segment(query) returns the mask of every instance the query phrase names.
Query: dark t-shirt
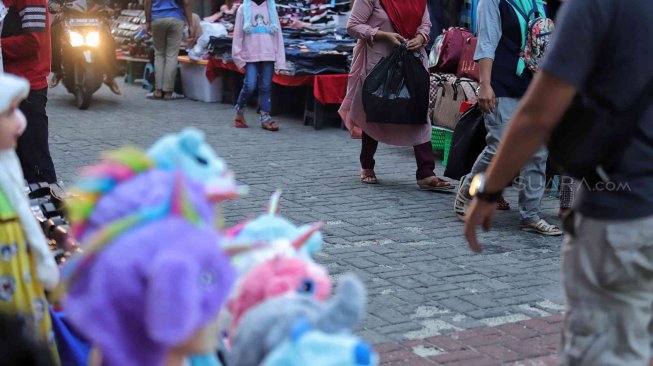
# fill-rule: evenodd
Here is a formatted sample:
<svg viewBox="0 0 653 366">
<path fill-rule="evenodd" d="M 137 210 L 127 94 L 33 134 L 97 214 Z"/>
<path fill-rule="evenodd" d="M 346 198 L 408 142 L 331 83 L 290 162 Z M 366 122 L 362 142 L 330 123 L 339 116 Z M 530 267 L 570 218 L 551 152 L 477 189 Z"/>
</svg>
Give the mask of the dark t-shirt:
<svg viewBox="0 0 653 366">
<path fill-rule="evenodd" d="M 558 14 L 556 34 L 542 67 L 546 72 L 573 85 L 582 93 L 586 93 L 610 101 L 617 111 L 629 109 L 648 83 L 653 78 L 653 0 L 566 0 Z M 612 176 L 615 185 L 610 184 L 590 187 L 586 184 L 581 184 L 581 192 L 576 201 L 576 208 L 585 216 L 602 219 L 634 219 L 653 215 L 653 104 L 639 122 L 638 132 L 629 144 L 618 169 Z"/>
</svg>

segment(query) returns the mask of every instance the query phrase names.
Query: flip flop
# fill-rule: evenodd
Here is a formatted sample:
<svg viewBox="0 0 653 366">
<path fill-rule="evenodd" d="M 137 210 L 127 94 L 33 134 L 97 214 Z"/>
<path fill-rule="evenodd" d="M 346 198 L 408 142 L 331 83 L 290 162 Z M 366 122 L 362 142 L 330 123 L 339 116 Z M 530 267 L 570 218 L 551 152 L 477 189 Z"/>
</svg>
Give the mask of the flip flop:
<svg viewBox="0 0 653 366">
<path fill-rule="evenodd" d="M 151 92 L 146 95 L 147 100 L 148 99 L 154 100 L 158 100 L 163 98 L 161 94 L 161 96 L 156 96 L 155 92 Z"/>
<path fill-rule="evenodd" d="M 243 115 L 239 115 L 237 114 L 234 120 L 234 126 L 237 128 L 247 128 L 249 127 Z"/>
<path fill-rule="evenodd" d="M 268 131 L 275 132 L 279 130 L 279 127 L 275 121 L 268 121 L 263 123 L 262 122 L 261 127 L 264 129 Z"/>
<path fill-rule="evenodd" d="M 442 179 L 435 176 L 431 176 L 433 177 L 428 177 L 417 181 L 418 186 L 421 190 L 430 191 L 444 192 L 448 192 L 454 189 L 454 186 L 450 183 Z"/>
<path fill-rule="evenodd" d="M 367 184 L 378 184 L 378 180 L 373 169 L 361 169 L 360 174 L 360 179 L 362 183 Z"/>
<path fill-rule="evenodd" d="M 174 92 L 168 96 L 164 96 L 163 99 L 167 101 L 172 100 L 185 99 L 185 96 Z"/>
</svg>

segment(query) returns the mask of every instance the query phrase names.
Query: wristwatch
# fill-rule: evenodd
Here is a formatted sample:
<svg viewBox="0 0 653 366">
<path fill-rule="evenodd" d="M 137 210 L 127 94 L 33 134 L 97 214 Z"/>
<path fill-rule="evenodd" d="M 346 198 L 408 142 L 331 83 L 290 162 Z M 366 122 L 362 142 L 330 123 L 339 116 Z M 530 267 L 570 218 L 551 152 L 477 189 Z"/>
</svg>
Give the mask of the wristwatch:
<svg viewBox="0 0 653 366">
<path fill-rule="evenodd" d="M 485 174 L 481 173 L 474 176 L 469 189 L 469 193 L 471 197 L 490 203 L 494 203 L 498 202 L 502 195 L 503 191 L 493 192 L 486 192 L 485 189 L 486 182 L 486 178 Z"/>
</svg>

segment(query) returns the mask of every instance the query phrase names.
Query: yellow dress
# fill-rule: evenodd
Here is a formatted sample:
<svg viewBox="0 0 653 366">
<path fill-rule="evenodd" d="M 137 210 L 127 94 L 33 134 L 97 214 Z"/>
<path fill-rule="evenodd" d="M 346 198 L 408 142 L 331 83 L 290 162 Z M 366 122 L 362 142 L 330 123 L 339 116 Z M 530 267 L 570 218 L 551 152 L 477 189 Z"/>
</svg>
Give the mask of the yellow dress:
<svg viewBox="0 0 653 366">
<path fill-rule="evenodd" d="M 18 217 L 6 198 L 2 190 L 0 188 L 0 312 L 18 316 L 33 325 L 38 335 L 49 347 L 56 364 L 60 364 L 51 324 L 51 320 L 48 309 L 48 305 L 43 287 L 36 278 L 35 268 Z"/>
</svg>

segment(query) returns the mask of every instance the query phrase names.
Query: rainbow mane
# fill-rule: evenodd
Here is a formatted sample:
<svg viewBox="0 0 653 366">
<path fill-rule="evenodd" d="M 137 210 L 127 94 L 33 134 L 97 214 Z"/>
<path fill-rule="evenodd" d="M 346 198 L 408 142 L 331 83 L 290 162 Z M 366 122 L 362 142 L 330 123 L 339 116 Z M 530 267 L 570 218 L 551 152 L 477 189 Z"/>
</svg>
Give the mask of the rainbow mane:
<svg viewBox="0 0 653 366">
<path fill-rule="evenodd" d="M 80 239 L 85 232 L 88 221 L 101 197 L 111 191 L 116 185 L 129 179 L 138 174 L 153 168 L 155 163 L 136 147 L 125 147 L 114 151 L 103 153 L 102 157 L 104 161 L 96 165 L 88 167 L 83 170 L 77 185 L 71 192 L 72 197 L 67 203 L 68 215 L 72 225 L 73 235 Z"/>
<path fill-rule="evenodd" d="M 78 184 L 73 190 L 73 197 L 68 203 L 68 209 L 74 234 L 77 239 L 82 239 L 84 235 L 88 235 L 83 246 L 83 253 L 73 256 L 62 271 L 64 289 L 69 287 L 82 272 L 92 264 L 94 259 L 102 249 L 108 245 L 118 236 L 129 230 L 171 216 L 181 217 L 190 223 L 196 225 L 200 225 L 204 222 L 193 203 L 189 198 L 185 175 L 180 171 L 174 172 L 174 179 L 169 196 L 159 203 L 146 205 L 137 208 L 127 215 L 110 222 L 106 222 L 103 226 L 93 232 L 87 233 L 90 220 L 102 198 L 111 193 L 118 186 L 139 175 L 152 171 L 156 168 L 151 160 L 142 152 L 135 148 L 124 148 L 104 155 L 105 160 L 98 164 L 84 169 Z"/>
</svg>

